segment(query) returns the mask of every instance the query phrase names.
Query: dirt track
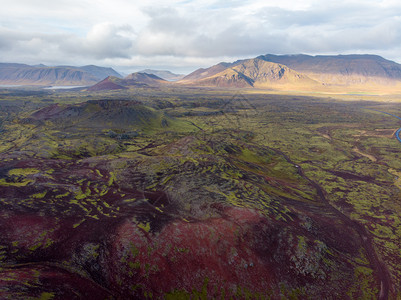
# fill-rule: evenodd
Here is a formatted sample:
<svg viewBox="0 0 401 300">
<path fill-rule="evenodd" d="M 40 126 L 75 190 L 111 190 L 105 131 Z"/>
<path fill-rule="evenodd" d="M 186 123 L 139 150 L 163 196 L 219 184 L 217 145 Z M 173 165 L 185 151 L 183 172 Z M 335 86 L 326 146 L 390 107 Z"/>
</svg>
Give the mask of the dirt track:
<svg viewBox="0 0 401 300">
<path fill-rule="evenodd" d="M 388 270 L 382 261 L 378 258 L 377 254 L 374 249 L 372 239 L 370 235 L 366 230 L 364 226 L 355 221 L 351 219 L 340 211 L 330 204 L 325 195 L 325 192 L 321 186 L 306 176 L 301 166 L 296 164 L 285 154 L 279 150 L 275 149 L 275 151 L 281 154 L 287 161 L 289 163 L 293 165 L 297 168 L 298 174 L 311 183 L 317 191 L 319 197 L 322 202 L 341 220 L 346 224 L 354 229 L 359 235 L 361 239 L 362 244 L 366 251 L 368 259 L 372 268 L 376 274 L 380 281 L 380 290 L 378 298 L 380 300 L 384 300 L 388 299 L 391 288 L 391 283 L 390 276 Z"/>
</svg>

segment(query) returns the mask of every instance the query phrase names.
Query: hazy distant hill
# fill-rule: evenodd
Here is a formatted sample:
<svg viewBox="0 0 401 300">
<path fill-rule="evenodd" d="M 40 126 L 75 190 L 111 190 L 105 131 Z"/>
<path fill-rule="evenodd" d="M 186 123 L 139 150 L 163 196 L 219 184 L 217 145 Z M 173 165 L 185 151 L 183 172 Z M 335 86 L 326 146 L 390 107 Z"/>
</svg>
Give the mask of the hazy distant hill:
<svg viewBox="0 0 401 300">
<path fill-rule="evenodd" d="M 343 85 L 362 84 L 372 82 L 379 84 L 390 84 L 401 80 L 401 65 L 392 61 L 387 60 L 377 55 L 349 55 L 327 56 L 291 55 L 283 55 L 281 56 L 269 54 L 257 57 L 267 61 L 283 64 L 294 70 L 305 74 L 314 79 L 327 84 L 338 84 Z"/>
<path fill-rule="evenodd" d="M 135 72 L 137 73 L 133 73 L 125 77 L 124 80 L 128 82 L 127 83 L 133 82 L 138 83 L 144 83 L 150 85 L 157 85 L 165 83 L 167 81 L 153 74 L 151 74 L 140 72 Z"/>
<path fill-rule="evenodd" d="M 116 71 L 111 68 L 105 68 L 91 65 L 91 66 L 78 67 L 66 66 L 49 67 L 42 65 L 32 66 L 23 64 L 7 63 L 0 63 L 0 84 L 29 85 L 90 85 L 95 83 L 109 76 L 121 76 Z"/>
<path fill-rule="evenodd" d="M 183 83 L 191 83 L 197 80 L 205 78 L 210 77 L 225 70 L 231 66 L 233 64 L 229 63 L 220 63 L 218 64 L 213 66 L 205 69 L 206 68 L 201 68 L 195 71 L 184 77 L 181 81 Z"/>
<path fill-rule="evenodd" d="M 101 67 L 93 65 L 86 65 L 88 66 L 79 67 L 79 69 L 83 70 L 93 75 L 97 78 L 99 79 L 103 79 L 109 76 L 122 77 L 121 75 L 112 68 Z"/>
<path fill-rule="evenodd" d="M 88 91 L 102 91 L 111 90 L 126 89 L 130 87 L 159 86 L 168 82 L 163 79 L 152 74 L 137 72 L 138 73 L 133 73 L 129 75 L 122 79 L 114 76 L 110 76 L 103 80 L 88 88 Z"/>
<path fill-rule="evenodd" d="M 171 72 L 167 70 L 158 70 L 146 69 L 141 71 L 138 73 L 143 73 L 152 74 L 157 76 L 165 80 L 170 81 L 177 81 L 182 79 L 186 76 L 182 74 L 176 74 Z"/>
</svg>

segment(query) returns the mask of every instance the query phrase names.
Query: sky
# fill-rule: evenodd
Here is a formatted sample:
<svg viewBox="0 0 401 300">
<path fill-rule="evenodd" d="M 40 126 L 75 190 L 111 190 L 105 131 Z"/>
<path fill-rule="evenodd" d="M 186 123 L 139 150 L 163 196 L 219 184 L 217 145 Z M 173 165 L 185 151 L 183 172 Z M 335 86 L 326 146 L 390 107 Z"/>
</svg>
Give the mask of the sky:
<svg viewBox="0 0 401 300">
<path fill-rule="evenodd" d="M 255 0 L 251 1 L 193 0 L 149 0 L 145 1 L 127 0 L 0 0 L 0 62 L 13 62 L 35 64 L 80 66 L 90 64 L 112 67 L 121 72 L 128 73 L 146 68 L 170 70 L 179 73 L 188 73 L 200 67 L 207 67 L 222 61 L 231 62 L 239 59 L 255 57 L 264 54 L 307 54 L 314 55 L 337 54 L 377 54 L 401 64 L 401 0 L 335 0 L 331 1 L 313 0 Z"/>
</svg>

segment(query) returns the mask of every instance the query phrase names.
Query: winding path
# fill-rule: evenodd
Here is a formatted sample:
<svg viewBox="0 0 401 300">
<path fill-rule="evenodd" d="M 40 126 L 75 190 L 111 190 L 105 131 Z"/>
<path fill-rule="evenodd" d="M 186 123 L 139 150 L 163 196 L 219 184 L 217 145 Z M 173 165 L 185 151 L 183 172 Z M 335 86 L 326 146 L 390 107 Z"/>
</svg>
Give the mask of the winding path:
<svg viewBox="0 0 401 300">
<path fill-rule="evenodd" d="M 395 115 L 390 113 L 376 110 L 372 109 L 366 109 L 369 110 L 374 111 L 389 115 L 394 117 L 400 120 L 401 120 L 401 117 Z M 401 128 L 399 128 L 395 133 L 395 135 L 398 141 L 401 143 L 401 139 L 400 135 L 401 131 Z"/>
<path fill-rule="evenodd" d="M 356 221 L 353 220 L 336 208 L 327 200 L 325 191 L 319 184 L 308 177 L 304 172 L 301 166 L 298 165 L 289 158 L 286 154 L 279 150 L 270 148 L 273 150 L 282 155 L 286 160 L 289 163 L 296 167 L 299 175 L 309 182 L 317 191 L 319 197 L 324 204 L 340 219 L 346 224 L 352 228 L 357 232 L 361 239 L 362 244 L 366 251 L 368 259 L 371 265 L 380 281 L 380 291 L 378 297 L 379 300 L 387 300 L 391 289 L 391 281 L 389 273 L 387 268 L 383 262 L 379 258 L 373 246 L 373 242 L 371 237 L 364 226 Z M 401 131 L 401 128 L 398 130 Z"/>
</svg>

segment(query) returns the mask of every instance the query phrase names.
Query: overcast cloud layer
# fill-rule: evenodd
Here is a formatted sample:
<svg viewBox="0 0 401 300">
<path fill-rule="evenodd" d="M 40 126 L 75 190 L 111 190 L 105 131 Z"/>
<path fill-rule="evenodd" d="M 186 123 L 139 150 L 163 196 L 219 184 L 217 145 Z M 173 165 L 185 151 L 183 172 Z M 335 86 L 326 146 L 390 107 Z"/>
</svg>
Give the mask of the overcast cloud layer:
<svg viewBox="0 0 401 300">
<path fill-rule="evenodd" d="M 401 63 L 401 2 L 397 0 L 351 0 L 329 1 L 306 0 L 302 1 L 286 0 L 223 1 L 217 0 L 156 1 L 104 0 L 0 0 L 0 61 L 55 65 L 65 64 L 76 65 L 94 64 L 114 67 L 118 70 L 129 72 L 145 67 L 169 69 L 175 71 L 188 72 L 199 67 L 204 67 L 223 61 L 228 61 L 270 53 L 277 54 L 334 54 L 367 53 L 378 54 Z"/>
</svg>

